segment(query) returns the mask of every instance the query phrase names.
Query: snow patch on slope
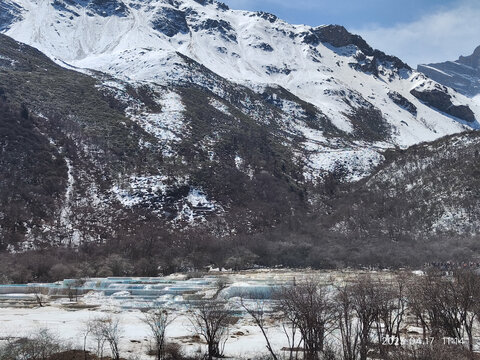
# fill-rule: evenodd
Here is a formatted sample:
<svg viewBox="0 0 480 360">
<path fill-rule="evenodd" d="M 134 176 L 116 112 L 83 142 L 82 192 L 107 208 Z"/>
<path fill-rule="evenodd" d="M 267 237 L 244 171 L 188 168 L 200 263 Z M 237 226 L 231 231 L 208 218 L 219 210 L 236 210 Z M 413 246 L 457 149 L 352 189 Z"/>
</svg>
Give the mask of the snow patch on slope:
<svg viewBox="0 0 480 360">
<path fill-rule="evenodd" d="M 137 113 L 131 108 L 126 110 L 127 115 L 141 126 L 144 130 L 157 138 L 163 146 L 163 154 L 166 156 L 173 156 L 174 154 L 171 147 L 173 143 L 180 141 L 186 130 L 184 119 L 184 114 L 185 108 L 182 102 L 181 96 L 171 90 L 170 92 L 165 92 L 157 102 L 161 107 L 161 113 L 143 112 Z"/>
<path fill-rule="evenodd" d="M 218 99 L 210 99 L 210 105 L 226 115 L 231 116 L 231 114 L 228 107 L 223 103 L 217 100 Z"/>
<path fill-rule="evenodd" d="M 328 172 L 334 172 L 339 171 L 345 174 L 344 181 L 357 181 L 371 174 L 372 170 L 380 164 L 384 159 L 383 155 L 376 149 L 357 147 L 359 148 L 353 149 L 339 150 L 335 151 L 331 150 L 314 152 L 308 156 L 306 166 L 309 171 L 304 174 L 307 180 L 315 181 L 320 176 Z"/>
<path fill-rule="evenodd" d="M 67 187 L 63 207 L 61 211 L 60 218 L 60 223 L 62 227 L 68 231 L 72 231 L 72 226 L 70 217 L 72 216 L 71 204 L 75 181 L 73 174 L 73 168 L 71 160 L 65 157 L 65 159 L 67 166 L 67 173 L 68 177 L 67 182 Z M 79 236 L 72 237 L 73 242 L 77 245 L 79 244 L 79 238 Z"/>
<path fill-rule="evenodd" d="M 203 215 L 214 212 L 218 208 L 214 201 L 209 200 L 207 196 L 201 189 L 195 188 L 191 188 L 189 193 L 185 199 L 186 200 L 181 210 L 178 214 L 174 221 L 178 223 L 185 221 L 192 224 L 197 220 L 205 221 L 205 217 Z"/>
<path fill-rule="evenodd" d="M 166 194 L 167 186 L 165 182 L 169 179 L 165 176 L 160 175 L 152 176 L 136 176 L 132 175 L 125 184 L 116 184 L 111 190 L 112 193 L 121 204 L 126 207 L 132 207 L 141 204 L 157 194 L 162 195 Z"/>
<path fill-rule="evenodd" d="M 205 221 L 205 216 L 215 212 L 222 211 L 222 207 L 213 200 L 200 188 L 188 186 L 188 179 L 176 179 L 173 181 L 164 175 L 151 175 L 149 176 L 132 176 L 112 187 L 111 192 L 114 198 L 126 207 L 135 207 L 139 206 L 148 208 L 154 213 L 160 216 L 174 217 L 171 219 L 173 224 L 178 224 L 184 222 L 192 224 Z M 182 195 L 182 188 L 189 187 L 189 191 Z M 171 193 L 180 191 L 180 196 L 173 196 Z"/>
</svg>

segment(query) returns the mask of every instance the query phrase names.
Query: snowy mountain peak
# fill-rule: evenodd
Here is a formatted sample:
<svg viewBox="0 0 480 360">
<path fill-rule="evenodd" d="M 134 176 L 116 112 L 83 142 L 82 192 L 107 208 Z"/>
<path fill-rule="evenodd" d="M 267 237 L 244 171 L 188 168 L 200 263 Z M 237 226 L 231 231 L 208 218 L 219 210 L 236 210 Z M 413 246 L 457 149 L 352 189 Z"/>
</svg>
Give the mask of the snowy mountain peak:
<svg viewBox="0 0 480 360">
<path fill-rule="evenodd" d="M 300 100 L 313 109 L 316 117 L 329 124 L 339 133 L 356 141 L 366 141 L 381 148 L 388 146 L 406 146 L 477 127 L 480 114 L 480 107 L 469 99 L 445 87 L 437 89 L 435 83 L 417 73 L 401 60 L 372 48 L 360 36 L 352 34 L 340 25 L 327 25 L 316 27 L 289 24 L 268 13 L 232 10 L 220 2 L 193 0 L 152 0 L 148 1 L 96 0 L 10 0 L 0 13 L 9 21 L 2 31 L 17 40 L 36 47 L 63 66 L 97 70 L 135 86 L 150 86 L 188 84 L 201 87 L 231 103 L 232 98 L 226 98 L 223 81 L 249 88 L 285 113 L 284 124 L 304 121 L 298 110 Z M 294 131 L 317 143 L 325 140 L 327 130 L 319 127 L 315 135 L 298 126 Z M 283 89 L 289 95 L 280 100 L 272 89 Z M 222 85 L 212 80 L 214 75 L 222 78 Z"/>
<path fill-rule="evenodd" d="M 480 68 L 480 46 L 478 46 L 474 51 L 472 55 L 468 56 L 460 56 L 458 62 L 465 65 L 475 68 Z"/>
<path fill-rule="evenodd" d="M 458 60 L 431 64 L 419 65 L 418 70 L 442 84 L 452 88 L 465 95 L 470 97 L 474 97 L 480 94 L 480 47 L 479 45 L 470 56 L 460 56 Z"/>
</svg>

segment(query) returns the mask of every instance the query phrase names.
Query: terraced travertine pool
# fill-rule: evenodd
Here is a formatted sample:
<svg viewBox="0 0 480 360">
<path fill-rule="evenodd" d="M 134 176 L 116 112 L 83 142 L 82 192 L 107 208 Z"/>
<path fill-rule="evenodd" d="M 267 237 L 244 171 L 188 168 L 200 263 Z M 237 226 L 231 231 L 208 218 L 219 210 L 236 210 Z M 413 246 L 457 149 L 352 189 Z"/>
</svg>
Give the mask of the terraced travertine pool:
<svg viewBox="0 0 480 360">
<path fill-rule="evenodd" d="M 180 343 L 186 353 L 195 353 L 204 348 L 204 344 L 194 337 L 189 311 L 198 303 L 219 299 L 225 302 L 237 319 L 230 329 L 230 333 L 225 349 L 225 355 L 233 359 L 254 358 L 266 352 L 264 337 L 249 317 L 241 309 L 240 298 L 253 302 L 262 301 L 267 312 L 275 312 L 272 296 L 276 289 L 310 277 L 314 277 L 325 284 L 340 284 L 359 274 L 359 271 L 327 271 L 266 269 L 238 272 L 209 272 L 197 277 L 187 274 L 177 274 L 156 278 L 134 277 L 118 277 L 83 279 L 70 279 L 48 284 L 0 285 L 0 341 L 33 334 L 42 328 L 48 328 L 62 339 L 75 347 L 82 348 L 82 335 L 86 322 L 96 317 L 113 316 L 119 319 L 122 327 L 121 348 L 123 353 L 135 354 L 137 359 L 152 359 L 146 355 L 149 342 L 148 328 L 142 320 L 143 316 L 142 311 L 152 307 L 160 307 L 168 311 L 175 320 L 167 329 L 168 341 Z M 273 347 L 280 352 L 288 344 L 281 324 L 272 320 L 268 325 L 268 333 Z M 44 305 L 40 307 L 36 300 L 36 296 L 42 296 Z M 380 276 L 389 276 L 389 272 L 381 272 Z M 92 343 L 88 347 L 94 348 L 96 344 Z"/>
<path fill-rule="evenodd" d="M 180 306 L 185 303 L 215 297 L 219 297 L 226 300 L 237 297 L 269 300 L 276 289 L 307 277 L 313 276 L 326 282 L 337 281 L 348 276 L 348 272 L 323 272 L 306 270 L 302 271 L 274 270 L 256 270 L 240 272 L 212 272 L 196 278 L 188 274 L 178 274 L 162 277 L 118 277 L 79 279 L 67 279 L 54 283 L 41 283 L 18 285 L 0 285 L 0 305 L 14 301 L 29 300 L 35 292 L 41 293 L 48 298 L 59 301 L 68 297 L 69 293 L 75 292 L 76 297 L 80 296 L 80 301 L 93 305 L 97 301 L 99 306 L 107 302 L 113 303 L 123 308 L 143 308 L 161 305 Z"/>
</svg>

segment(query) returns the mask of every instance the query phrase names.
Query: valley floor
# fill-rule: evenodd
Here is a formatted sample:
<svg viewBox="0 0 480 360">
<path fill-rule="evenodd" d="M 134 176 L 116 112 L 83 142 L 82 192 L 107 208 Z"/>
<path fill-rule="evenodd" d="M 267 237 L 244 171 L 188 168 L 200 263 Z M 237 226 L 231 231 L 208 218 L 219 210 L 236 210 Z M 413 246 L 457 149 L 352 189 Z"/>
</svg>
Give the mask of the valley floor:
<svg viewBox="0 0 480 360">
<path fill-rule="evenodd" d="M 88 321 L 98 318 L 112 317 L 120 319 L 121 333 L 120 346 L 122 357 L 136 359 L 152 359 L 147 354 L 150 347 L 150 336 L 148 326 L 143 322 L 144 316 L 143 311 L 153 306 L 161 307 L 173 314 L 174 320 L 167 330 L 168 342 L 173 342 L 181 345 L 184 352 L 189 355 L 204 353 L 206 346 L 196 335 L 191 320 L 191 309 L 199 299 L 208 299 L 219 298 L 226 301 L 232 311 L 240 314 L 229 330 L 229 335 L 225 347 L 225 355 L 230 358 L 257 358 L 264 354 L 268 354 L 264 337 L 251 318 L 241 310 L 241 298 L 262 298 L 266 300 L 244 300 L 253 307 L 259 301 L 265 304 L 265 310 L 268 314 L 267 329 L 272 346 L 279 354 L 288 353 L 282 349 L 287 347 L 288 342 L 283 330 L 281 321 L 274 320 L 273 301 L 268 299 L 274 288 L 288 285 L 306 278 L 314 278 L 325 283 L 340 283 L 357 273 L 351 272 L 333 272 L 306 270 L 299 271 L 281 270 L 259 270 L 232 273 L 213 271 L 194 278 L 180 274 L 159 278 L 121 278 L 89 279 L 83 284 L 81 292 L 87 292 L 72 301 L 66 294 L 70 280 L 51 284 L 5 285 L 0 287 L 0 341 L 6 341 L 27 336 L 33 336 L 42 329 L 47 329 L 71 348 L 82 349 L 85 330 Z M 87 349 L 95 351 L 94 339 L 89 339 Z M 45 304 L 41 308 L 34 298 L 41 295 Z"/>
<path fill-rule="evenodd" d="M 8 338 L 18 338 L 37 333 L 40 329 L 47 328 L 54 334 L 74 348 L 83 349 L 83 334 L 86 322 L 96 317 L 113 315 L 120 318 L 122 330 L 120 345 L 121 357 L 136 359 L 153 359 L 148 355 L 150 336 L 147 326 L 142 321 L 143 316 L 140 310 L 132 310 L 124 311 L 110 307 L 104 307 L 95 310 L 87 309 L 73 311 L 57 305 L 50 305 L 42 308 L 28 309 L 20 309 L 10 308 L 0 310 L 0 338 L 4 340 Z M 230 358 L 253 358 L 266 353 L 265 342 L 258 328 L 250 320 L 243 318 L 230 329 L 230 335 L 225 347 L 225 355 Z M 170 342 L 180 343 L 185 353 L 193 355 L 196 353 L 205 351 L 205 345 L 198 339 L 194 337 L 194 330 L 187 313 L 181 312 L 176 314 L 177 317 L 167 330 L 167 336 Z M 286 343 L 285 336 L 280 327 L 273 327 L 268 330 L 275 350 L 280 350 Z M 90 340 L 88 350 L 95 350 L 95 344 Z M 105 354 L 109 352 L 106 347 Z"/>
<path fill-rule="evenodd" d="M 242 303 L 253 310 L 260 304 L 265 313 L 265 327 L 273 349 L 283 359 L 289 356 L 288 341 L 283 329 L 289 326 L 275 309 L 276 300 L 271 299 L 275 289 L 314 278 L 318 283 L 326 285 L 327 289 L 348 284 L 359 274 L 368 273 L 371 277 L 387 281 L 399 274 L 388 271 L 363 272 L 359 271 L 267 270 L 256 270 L 241 272 L 214 271 L 194 275 L 177 274 L 161 278 L 102 278 L 81 280 L 74 294 L 72 284 L 75 280 L 66 280 L 52 284 L 0 285 L 0 346 L 10 341 L 39 334 L 42 329 L 46 329 L 70 349 L 83 349 L 87 324 L 95 319 L 118 319 L 120 326 L 120 353 L 122 358 L 142 360 L 153 359 L 148 353 L 151 348 L 151 335 L 145 321 L 145 311 L 153 307 L 168 311 L 173 320 L 166 330 L 167 342 L 179 344 L 184 354 L 193 356 L 205 353 L 206 345 L 196 333 L 192 320 L 192 311 L 203 302 L 221 300 L 233 315 L 225 347 L 225 357 L 233 359 L 257 359 L 268 354 L 264 337 L 250 315 L 243 311 Z M 412 318 L 407 317 L 401 331 L 405 339 L 421 338 L 421 328 L 416 327 Z M 87 338 L 87 349 L 95 354 L 97 344 L 90 334 Z M 422 271 L 406 271 L 411 278 L 421 277 Z M 105 354 L 109 354 L 109 349 L 105 345 Z"/>
</svg>

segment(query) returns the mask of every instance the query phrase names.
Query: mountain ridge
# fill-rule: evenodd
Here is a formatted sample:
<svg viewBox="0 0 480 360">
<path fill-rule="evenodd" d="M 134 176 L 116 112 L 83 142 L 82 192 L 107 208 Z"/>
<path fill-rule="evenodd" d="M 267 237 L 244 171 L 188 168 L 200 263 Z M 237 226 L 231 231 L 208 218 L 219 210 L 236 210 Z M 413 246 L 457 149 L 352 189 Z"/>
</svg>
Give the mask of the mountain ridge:
<svg viewBox="0 0 480 360">
<path fill-rule="evenodd" d="M 426 226 L 442 217 L 441 208 L 448 200 L 417 191 L 406 203 L 385 196 L 411 186 L 411 177 L 434 181 L 415 164 L 436 162 L 450 178 L 452 174 L 430 151 L 417 159 L 413 154 L 427 142 L 436 141 L 435 146 L 454 139 L 466 139 L 464 132 L 479 127 L 480 106 L 470 99 L 410 68 L 405 62 L 370 47 L 362 38 L 335 24 L 315 28 L 290 25 L 270 14 L 232 10 L 214 1 L 182 0 L 131 1 L 111 0 L 73 1 L 7 0 L 0 9 L 4 35 L 0 35 L 0 94 L 13 130 L 11 136 L 15 141 L 23 141 L 13 124 L 24 124 L 34 129 L 28 132 L 40 149 L 58 160 L 45 166 L 58 181 L 57 188 L 41 181 L 31 200 L 27 197 L 11 204 L 9 194 L 20 192 L 15 180 L 2 189 L 1 248 L 14 253 L 56 245 L 83 251 L 93 244 L 106 251 L 115 251 L 115 244 L 130 257 L 147 256 L 136 252 L 136 244 L 153 257 L 153 246 L 172 252 L 176 270 L 184 260 L 203 265 L 238 257 L 250 265 L 259 260 L 265 265 L 306 265 L 332 264 L 320 252 L 321 247 L 340 264 L 346 262 L 331 253 L 343 243 L 354 260 L 363 263 L 365 254 L 358 248 L 372 236 L 368 251 L 387 246 L 381 243 L 382 235 L 411 244 L 429 231 L 428 241 L 451 230 L 460 235 L 462 229 Z M 425 214 L 425 222 L 410 230 L 407 223 L 396 223 L 400 230 L 386 224 L 391 217 L 415 209 L 424 200 L 434 205 L 435 214 Z M 49 211 L 32 218 L 33 206 L 46 190 L 53 192 L 55 200 Z M 392 152 L 400 165 L 418 169 L 401 175 L 391 162 Z M 450 160 L 464 149 L 459 144 L 441 153 Z M 394 178 L 400 174 L 400 185 L 374 179 L 381 176 Z M 24 165 L 31 169 L 37 159 L 33 148 Z M 457 167 L 463 172 L 471 163 L 464 161 Z M 462 213 L 463 203 L 448 205 Z M 2 171 L 15 167 L 11 158 Z M 475 236 L 477 229 L 469 228 L 468 236 Z M 435 182 L 434 192 L 444 194 Z M 4 137 L 2 147 L 13 141 Z M 367 208 L 371 196 L 373 209 Z M 474 201 L 466 205 L 476 208 Z"/>
<path fill-rule="evenodd" d="M 480 94 L 480 46 L 478 46 L 470 56 L 460 56 L 457 60 L 421 65 L 418 66 L 418 70 L 431 78 L 444 85 L 448 86 L 469 97 L 474 97 Z"/>
<path fill-rule="evenodd" d="M 390 87 L 398 84 L 396 91 L 413 103 L 417 99 L 409 93 L 411 89 L 428 81 L 424 79 L 415 80 L 411 68 L 400 60 L 373 49 L 359 36 L 350 34 L 341 26 L 327 25 L 314 28 L 302 25 L 294 26 L 268 14 L 231 10 L 217 2 L 200 2 L 194 1 L 104 2 L 109 10 L 116 3 L 122 10 L 121 16 L 115 13 L 99 15 L 89 10 L 90 5 L 98 6 L 96 2 L 66 2 L 59 0 L 54 4 L 64 4 L 63 8 L 53 7 L 47 2 L 20 0 L 19 5 L 23 6 L 22 20 L 13 24 L 7 33 L 18 40 L 34 46 L 53 57 L 81 68 L 91 68 L 133 81 L 166 82 L 187 76 L 177 67 L 169 71 L 172 62 L 178 52 L 196 61 L 228 80 L 255 88 L 272 83 L 281 86 L 307 102 L 328 111 L 326 115 L 333 119 L 342 130 L 351 131 L 350 118 L 341 114 L 353 111 L 337 93 L 354 92 L 348 96 L 368 101 L 381 110 L 396 129 L 404 139 L 418 131 L 408 132 L 383 101 L 386 95 L 381 82 L 388 81 Z M 435 117 L 441 119 L 442 115 L 419 106 L 422 117 Z M 155 28 L 156 23 L 169 27 L 169 36 Z M 381 94 L 378 102 L 365 88 L 367 82 L 374 93 Z M 419 140 L 402 141 L 400 145 L 408 146 Z M 452 100 L 457 96 L 451 92 L 452 101 L 468 102 L 468 99 Z M 379 79 L 379 84 L 371 83 L 371 75 Z M 78 16 L 68 17 L 68 11 L 76 11 Z M 400 81 L 402 77 L 410 77 L 410 82 Z M 31 36 L 36 33 L 44 33 L 41 37 Z M 157 59 L 164 59 L 160 68 Z M 174 32 L 171 27 L 181 26 Z M 57 39 L 59 33 L 65 39 Z M 330 74 L 337 74 L 330 80 Z M 462 120 L 471 121 L 470 117 Z"/>
</svg>

